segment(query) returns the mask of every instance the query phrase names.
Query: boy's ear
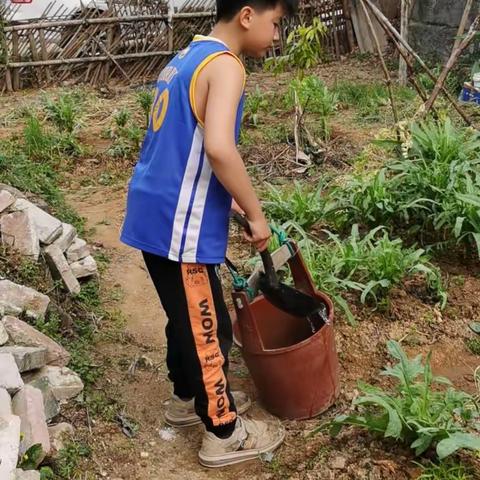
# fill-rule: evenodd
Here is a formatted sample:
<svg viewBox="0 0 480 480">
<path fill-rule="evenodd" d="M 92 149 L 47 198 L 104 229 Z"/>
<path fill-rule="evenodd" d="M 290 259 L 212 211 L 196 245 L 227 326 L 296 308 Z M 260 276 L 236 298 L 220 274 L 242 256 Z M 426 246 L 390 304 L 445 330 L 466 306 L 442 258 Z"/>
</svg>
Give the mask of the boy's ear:
<svg viewBox="0 0 480 480">
<path fill-rule="evenodd" d="M 255 12 L 252 7 L 248 6 L 244 6 L 239 13 L 239 20 L 240 24 L 244 29 L 249 30 L 251 27 L 251 25 Z"/>
</svg>

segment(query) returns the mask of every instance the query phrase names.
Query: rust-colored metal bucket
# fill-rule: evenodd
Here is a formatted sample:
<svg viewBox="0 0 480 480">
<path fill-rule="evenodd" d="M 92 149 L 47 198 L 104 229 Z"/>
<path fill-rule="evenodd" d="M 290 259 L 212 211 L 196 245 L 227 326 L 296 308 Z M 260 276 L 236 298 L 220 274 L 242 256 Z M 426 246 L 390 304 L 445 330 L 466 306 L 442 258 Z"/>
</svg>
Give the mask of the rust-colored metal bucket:
<svg viewBox="0 0 480 480">
<path fill-rule="evenodd" d="M 295 253 L 288 261 L 296 287 L 308 294 L 317 296 L 326 302 L 328 309 L 328 322 L 313 334 L 310 322 L 305 319 L 299 319 L 279 310 L 260 295 L 252 301 L 244 290 L 233 293 L 236 315 L 234 322 L 234 338 L 241 351 L 259 394 L 260 399 L 268 411 L 281 418 L 292 419 L 304 419 L 311 418 L 323 412 L 333 404 L 339 393 L 339 365 L 336 351 L 333 325 L 334 315 L 333 304 L 327 296 L 315 289 L 311 277 L 295 244 L 293 243 Z"/>
</svg>

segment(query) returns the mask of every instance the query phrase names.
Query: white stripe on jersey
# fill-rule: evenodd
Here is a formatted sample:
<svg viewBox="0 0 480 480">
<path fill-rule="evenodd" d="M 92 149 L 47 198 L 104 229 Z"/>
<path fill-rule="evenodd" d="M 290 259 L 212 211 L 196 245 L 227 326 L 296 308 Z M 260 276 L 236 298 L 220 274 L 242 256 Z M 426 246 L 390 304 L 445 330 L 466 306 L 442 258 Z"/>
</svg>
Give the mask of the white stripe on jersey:
<svg viewBox="0 0 480 480">
<path fill-rule="evenodd" d="M 185 262 L 196 263 L 198 240 L 199 242 L 200 234 L 205 207 L 207 194 L 212 174 L 212 170 L 209 161 L 205 153 L 201 174 L 195 196 L 188 226 L 184 250 L 182 256 L 182 260 Z"/>
<path fill-rule="evenodd" d="M 201 157 L 203 145 L 203 132 L 197 124 L 194 134 L 191 148 L 181 188 L 175 215 L 173 229 L 168 258 L 174 261 L 180 261 L 180 251 L 184 229 L 188 209 Z"/>
</svg>

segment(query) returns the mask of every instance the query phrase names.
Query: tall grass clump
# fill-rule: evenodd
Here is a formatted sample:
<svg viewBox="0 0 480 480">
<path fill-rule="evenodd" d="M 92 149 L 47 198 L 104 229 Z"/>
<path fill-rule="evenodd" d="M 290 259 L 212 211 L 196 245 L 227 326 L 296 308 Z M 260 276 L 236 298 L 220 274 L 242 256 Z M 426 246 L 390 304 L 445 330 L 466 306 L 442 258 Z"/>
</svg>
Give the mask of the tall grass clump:
<svg viewBox="0 0 480 480">
<path fill-rule="evenodd" d="M 400 239 L 391 239 L 387 231 L 382 227 L 378 227 L 361 236 L 357 225 L 353 225 L 349 236 L 343 239 L 338 235 L 325 230 L 327 238 L 319 242 L 314 241 L 305 234 L 301 234 L 300 244 L 304 258 L 318 288 L 328 293 L 341 308 L 352 325 L 356 322 L 344 294 L 349 292 L 357 294 L 361 302 L 377 306 L 386 302 L 392 288 L 399 285 L 408 278 L 419 277 L 423 279 L 426 289 L 433 299 L 444 306 L 447 298 L 442 282 L 440 271 L 430 263 L 423 249 L 406 248 Z M 297 236 L 301 230 L 297 229 Z"/>
<path fill-rule="evenodd" d="M 480 256 L 480 134 L 473 130 L 455 126 L 449 118 L 438 121 L 430 120 L 412 125 L 410 138 L 406 151 L 406 157 L 387 161 L 384 167 L 376 172 L 354 177 L 332 192 L 336 205 L 332 219 L 338 227 L 359 223 L 370 227 L 381 224 L 401 232 L 404 237 L 419 239 L 424 245 L 449 245 L 460 242 L 475 246 Z"/>
</svg>

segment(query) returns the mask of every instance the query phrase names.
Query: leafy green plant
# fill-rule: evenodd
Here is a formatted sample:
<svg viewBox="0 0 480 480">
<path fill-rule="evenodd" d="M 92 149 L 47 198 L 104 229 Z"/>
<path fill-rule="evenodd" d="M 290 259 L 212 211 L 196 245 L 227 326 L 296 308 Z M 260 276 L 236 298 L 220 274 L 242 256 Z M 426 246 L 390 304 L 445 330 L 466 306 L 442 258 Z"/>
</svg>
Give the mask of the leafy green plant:
<svg viewBox="0 0 480 480">
<path fill-rule="evenodd" d="M 154 100 L 154 91 L 150 89 L 143 89 L 137 92 L 137 100 L 144 114 L 146 121 L 145 125 L 147 129 L 149 124 L 150 118 L 150 114 Z"/>
<path fill-rule="evenodd" d="M 470 351 L 471 352 L 476 355 L 480 355 L 480 339 L 478 338 L 470 338 L 472 339 L 467 339 L 465 343 L 467 347 Z"/>
<path fill-rule="evenodd" d="M 44 109 L 49 120 L 61 131 L 73 134 L 81 125 L 81 112 L 82 110 L 79 95 L 70 93 L 60 95 L 57 99 L 45 98 L 44 103 Z"/>
<path fill-rule="evenodd" d="M 78 474 L 78 466 L 82 458 L 88 458 L 91 454 L 91 448 L 87 445 L 83 443 L 75 441 L 71 441 L 59 452 L 58 457 L 55 461 L 54 472 L 62 478 L 68 479 L 75 478 L 75 475 Z"/>
<path fill-rule="evenodd" d="M 353 401 L 353 405 L 356 411 L 346 415 L 337 416 L 330 424 L 331 435 L 337 435 L 345 425 L 350 425 L 358 427 L 408 445 L 418 456 L 435 446 L 438 458 L 443 459 L 462 449 L 480 450 L 480 437 L 477 429 L 480 416 L 478 406 L 472 397 L 466 393 L 452 388 L 448 379 L 432 375 L 430 353 L 423 364 L 421 354 L 410 360 L 397 342 L 392 340 L 387 343 L 388 352 L 397 362 L 394 366 L 385 368 L 382 374 L 396 382 L 393 390 L 389 391 L 361 382 L 359 388 L 363 394 Z"/>
<path fill-rule="evenodd" d="M 391 289 L 408 277 L 421 276 L 425 279 L 427 289 L 444 307 L 447 297 L 443 287 L 439 270 L 430 263 L 423 249 L 404 248 L 401 239 L 391 239 L 383 227 L 376 227 L 361 238 L 357 225 L 353 225 L 349 238 L 343 240 L 337 235 L 325 230 L 328 240 L 317 243 L 305 236 L 300 242 L 304 257 L 315 282 L 319 289 L 331 295 L 344 312 L 349 322 L 354 325 L 355 319 L 342 292 L 350 291 L 359 293 L 362 304 L 371 301 L 376 305 L 386 300 Z"/>
<path fill-rule="evenodd" d="M 132 117 L 132 113 L 127 109 L 124 108 L 114 114 L 114 125 L 108 133 L 108 137 L 114 141 L 112 145 L 108 150 L 109 155 L 115 158 L 128 158 L 137 154 L 140 148 L 145 132 L 145 130 L 134 123 L 130 121 Z"/>
<path fill-rule="evenodd" d="M 305 113 L 312 113 L 318 115 L 321 126 L 322 138 L 326 139 L 329 135 L 329 131 L 328 122 L 335 112 L 337 108 L 338 98 L 337 94 L 329 90 L 325 84 L 316 76 L 311 75 L 301 79 L 294 79 L 289 86 L 289 91 L 286 98 L 287 106 L 291 107 L 295 106 L 295 96 L 297 96 L 300 105 Z"/>
<path fill-rule="evenodd" d="M 261 92 L 261 91 L 257 85 L 255 90 L 247 94 L 245 103 L 244 112 L 244 119 L 247 121 L 248 125 L 256 127 L 258 126 L 258 115 L 260 111 L 266 109 L 269 104 L 265 94 Z"/>
<path fill-rule="evenodd" d="M 421 241 L 426 245 L 445 242 L 459 242 L 476 245 L 480 256 L 480 138 L 478 132 L 454 126 L 449 118 L 437 122 L 431 121 L 412 125 L 406 159 L 388 161 L 384 168 L 373 174 L 362 175 L 351 179 L 331 193 L 337 203 L 333 219 L 339 227 L 343 223 L 347 225 L 357 222 L 369 226 L 383 224 L 392 227 L 402 227 L 406 236 L 417 236 L 421 232 Z"/>
<path fill-rule="evenodd" d="M 35 470 L 45 455 L 41 444 L 34 444 L 23 454 L 18 463 L 18 468 L 25 470 Z"/>
<path fill-rule="evenodd" d="M 299 70 L 308 69 L 318 64 L 324 58 L 324 39 L 327 33 L 327 26 L 316 16 L 310 25 L 301 24 L 292 31 L 287 38 L 286 47 L 286 55 L 269 59 L 265 64 L 265 68 L 270 71 L 277 72 L 283 71 L 290 66 L 294 66 Z"/>
<path fill-rule="evenodd" d="M 430 465 L 426 466 L 420 465 L 422 469 L 422 473 L 417 480 L 473 480 L 473 477 L 467 469 L 467 468 L 462 465 L 451 462 L 441 462 L 437 464 L 430 462 Z"/>
<path fill-rule="evenodd" d="M 24 145 L 24 150 L 28 157 L 36 161 L 45 161 L 52 162 L 56 160 L 62 155 L 79 155 L 82 151 L 81 146 L 71 134 L 60 134 L 51 131 L 44 126 L 37 116 L 30 116 L 27 119 L 23 133 Z"/>
<path fill-rule="evenodd" d="M 269 218 L 280 224 L 290 221 L 293 221 L 303 229 L 308 230 L 315 224 L 321 220 L 326 207 L 326 202 L 322 195 L 324 188 L 324 183 L 320 182 L 316 188 L 312 188 L 305 184 L 302 184 L 296 181 L 292 188 L 279 188 L 272 185 L 269 185 L 265 193 L 263 203 Z"/>
</svg>

